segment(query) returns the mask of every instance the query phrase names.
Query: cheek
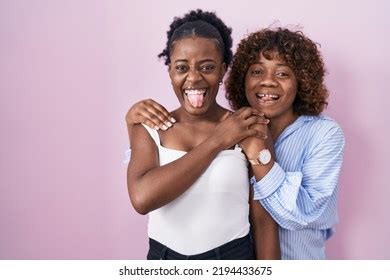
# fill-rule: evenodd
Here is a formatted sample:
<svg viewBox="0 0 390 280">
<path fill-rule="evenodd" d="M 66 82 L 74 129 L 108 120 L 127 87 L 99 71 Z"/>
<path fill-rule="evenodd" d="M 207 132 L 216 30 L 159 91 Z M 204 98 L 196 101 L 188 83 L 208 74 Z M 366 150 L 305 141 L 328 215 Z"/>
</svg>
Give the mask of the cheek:
<svg viewBox="0 0 390 280">
<path fill-rule="evenodd" d="M 171 83 L 174 88 L 179 87 L 181 87 L 183 83 L 183 81 L 186 79 L 182 79 L 184 78 L 177 75 L 171 75 Z"/>
<path fill-rule="evenodd" d="M 215 74 L 204 76 L 203 77 L 206 82 L 207 80 L 207 83 L 211 86 L 218 86 L 222 76 L 221 73 L 215 73 Z"/>
<path fill-rule="evenodd" d="M 297 93 L 297 88 L 298 87 L 294 86 L 290 89 L 290 96 L 292 100 L 295 100 Z"/>
<path fill-rule="evenodd" d="M 255 80 L 246 78 L 245 80 L 245 84 L 244 85 L 246 98 L 249 99 L 254 96 L 253 95 L 251 92 L 255 86 L 256 85 L 256 81 Z"/>
<path fill-rule="evenodd" d="M 251 80 L 246 76 L 244 82 L 244 86 L 246 94 L 247 93 L 250 87 Z"/>
<path fill-rule="evenodd" d="M 218 88 L 219 86 L 219 81 L 221 80 L 217 79 L 208 79 L 207 82 L 208 85 L 213 88 Z"/>
<path fill-rule="evenodd" d="M 294 82 L 288 83 L 284 85 L 284 89 L 287 94 L 289 99 L 293 99 L 294 100 L 296 96 L 297 90 L 297 85 L 295 81 Z"/>
</svg>

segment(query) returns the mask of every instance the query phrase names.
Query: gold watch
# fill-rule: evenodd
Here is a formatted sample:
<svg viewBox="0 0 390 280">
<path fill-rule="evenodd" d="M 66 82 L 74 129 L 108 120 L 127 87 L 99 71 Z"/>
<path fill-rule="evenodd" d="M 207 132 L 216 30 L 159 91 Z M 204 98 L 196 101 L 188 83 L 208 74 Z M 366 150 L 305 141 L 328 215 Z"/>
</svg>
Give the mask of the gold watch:
<svg viewBox="0 0 390 280">
<path fill-rule="evenodd" d="M 251 164 L 252 165 L 266 165 L 270 162 L 272 157 L 270 152 L 268 149 L 264 149 L 260 151 L 256 159 L 248 159 L 248 160 Z"/>
</svg>

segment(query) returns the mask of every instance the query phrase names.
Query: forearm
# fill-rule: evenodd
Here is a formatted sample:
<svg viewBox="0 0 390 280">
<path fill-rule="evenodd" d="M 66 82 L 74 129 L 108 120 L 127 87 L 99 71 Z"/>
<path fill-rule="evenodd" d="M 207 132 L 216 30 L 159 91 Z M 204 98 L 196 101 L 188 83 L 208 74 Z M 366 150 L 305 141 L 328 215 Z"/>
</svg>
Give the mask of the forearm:
<svg viewBox="0 0 390 280">
<path fill-rule="evenodd" d="M 263 207 L 259 202 L 253 199 L 253 191 L 251 188 L 250 193 L 250 215 L 251 229 L 254 243 L 255 255 L 256 259 L 280 259 L 281 257 L 279 241 L 279 228 L 277 223 L 273 220 L 271 216 Z"/>
<path fill-rule="evenodd" d="M 274 222 L 261 222 L 257 221 L 258 225 L 252 226 L 252 231 L 254 242 L 255 255 L 256 259 L 280 259 L 281 257 L 279 241 L 278 228 L 277 224 Z"/>
<path fill-rule="evenodd" d="M 222 149 L 218 143 L 210 138 L 180 158 L 168 164 L 154 168 L 136 179 L 131 177 L 130 167 L 128 173 L 128 179 L 130 196 L 134 207 L 139 213 L 144 214 L 164 206 L 178 197 L 191 187 L 207 168 L 216 156 Z"/>
</svg>

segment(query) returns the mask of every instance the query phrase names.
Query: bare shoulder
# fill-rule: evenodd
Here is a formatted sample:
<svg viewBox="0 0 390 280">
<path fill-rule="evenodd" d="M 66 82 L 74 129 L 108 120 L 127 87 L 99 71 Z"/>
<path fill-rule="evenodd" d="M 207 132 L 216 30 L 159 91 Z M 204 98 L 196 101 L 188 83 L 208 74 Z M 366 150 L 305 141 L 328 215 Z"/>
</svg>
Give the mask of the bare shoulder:
<svg viewBox="0 0 390 280">
<path fill-rule="evenodd" d="M 156 151 L 157 147 L 155 142 L 153 139 L 153 135 L 151 135 L 157 132 L 153 130 L 154 129 L 144 127 L 142 124 L 137 124 L 133 126 L 132 140 L 131 138 L 132 148 L 132 152 L 133 154 L 137 152 L 138 150 L 142 151 L 146 151 L 151 149 Z"/>
</svg>

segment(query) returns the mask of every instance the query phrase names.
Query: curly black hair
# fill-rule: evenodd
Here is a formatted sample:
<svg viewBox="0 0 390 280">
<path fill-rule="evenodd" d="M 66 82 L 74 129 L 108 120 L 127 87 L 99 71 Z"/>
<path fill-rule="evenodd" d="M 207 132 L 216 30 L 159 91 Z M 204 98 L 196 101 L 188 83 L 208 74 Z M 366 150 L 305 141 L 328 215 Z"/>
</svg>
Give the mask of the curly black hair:
<svg viewBox="0 0 390 280">
<path fill-rule="evenodd" d="M 269 60 L 272 52 L 276 51 L 281 59 L 292 69 L 296 77 L 297 83 L 297 94 L 293 104 L 294 111 L 299 115 L 318 115 L 326 108 L 327 104 L 328 91 L 324 84 L 325 67 L 320 53 L 317 48 L 317 44 L 304 35 L 301 31 L 291 31 L 285 28 L 278 28 L 274 30 L 267 28 L 251 34 L 246 38 L 242 39 L 234 56 L 231 70 L 226 81 L 226 96 L 232 108 L 236 110 L 245 106 L 249 106 L 245 92 L 245 78 L 250 65 L 256 62 L 260 53 Z"/>
<path fill-rule="evenodd" d="M 214 12 L 206 12 L 200 9 L 196 9 L 189 12 L 182 17 L 175 17 L 173 21 L 170 25 L 170 28 L 167 33 L 167 39 L 166 48 L 157 57 L 165 59 L 165 65 L 170 65 L 170 54 L 173 42 L 177 40 L 192 36 L 192 34 L 202 37 L 214 39 L 216 40 L 217 44 L 221 49 L 223 54 L 223 60 L 227 67 L 230 65 L 233 55 L 231 50 L 233 41 L 231 35 L 232 29 L 225 24 Z"/>
</svg>

